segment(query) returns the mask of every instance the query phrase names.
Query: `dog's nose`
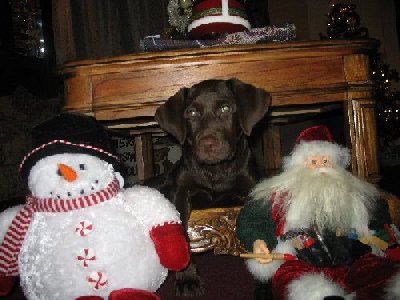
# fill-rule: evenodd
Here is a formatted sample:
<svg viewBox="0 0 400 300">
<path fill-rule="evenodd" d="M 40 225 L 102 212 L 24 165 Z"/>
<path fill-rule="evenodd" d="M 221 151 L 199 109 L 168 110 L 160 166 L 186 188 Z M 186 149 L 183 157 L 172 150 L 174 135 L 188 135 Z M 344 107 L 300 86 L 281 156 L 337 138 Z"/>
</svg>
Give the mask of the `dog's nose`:
<svg viewBox="0 0 400 300">
<path fill-rule="evenodd" d="M 200 143 L 205 146 L 207 146 L 212 145 L 216 143 L 216 140 L 213 138 L 204 138 L 200 140 Z"/>
<path fill-rule="evenodd" d="M 216 138 L 212 137 L 204 137 L 199 140 L 200 147 L 201 146 L 208 149 L 212 149 L 218 146 L 218 142 Z"/>
</svg>

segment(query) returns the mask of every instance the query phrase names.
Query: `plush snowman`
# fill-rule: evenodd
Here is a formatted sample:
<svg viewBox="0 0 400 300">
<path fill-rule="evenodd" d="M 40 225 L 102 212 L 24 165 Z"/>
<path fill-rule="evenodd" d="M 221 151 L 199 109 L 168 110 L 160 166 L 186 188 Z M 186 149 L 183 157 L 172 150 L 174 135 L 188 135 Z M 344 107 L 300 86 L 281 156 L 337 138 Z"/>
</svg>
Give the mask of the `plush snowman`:
<svg viewBox="0 0 400 300">
<path fill-rule="evenodd" d="M 22 176 L 26 178 L 30 193 L 25 205 L 9 208 L 0 215 L 0 291 L 6 292 L 13 276 L 19 275 L 23 292 L 28 299 L 52 300 L 58 299 L 159 299 L 155 293 L 167 276 L 168 269 L 177 271 L 185 267 L 189 260 L 188 245 L 175 207 L 156 190 L 141 185 L 123 190 L 123 180 L 118 171 L 118 159 L 112 152 L 106 130 L 93 118 L 81 115 L 64 113 L 34 128 L 33 133 L 34 149 L 25 156 L 20 166 Z"/>
</svg>

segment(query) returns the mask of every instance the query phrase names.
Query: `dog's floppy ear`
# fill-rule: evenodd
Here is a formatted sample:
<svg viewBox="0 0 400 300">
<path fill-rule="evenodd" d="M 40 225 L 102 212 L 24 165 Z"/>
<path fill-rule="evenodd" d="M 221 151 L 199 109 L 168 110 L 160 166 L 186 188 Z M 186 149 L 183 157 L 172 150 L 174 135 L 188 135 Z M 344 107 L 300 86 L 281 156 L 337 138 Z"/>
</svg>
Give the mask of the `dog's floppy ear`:
<svg viewBox="0 0 400 300">
<path fill-rule="evenodd" d="M 241 127 L 245 135 L 249 136 L 253 128 L 264 116 L 268 110 L 271 102 L 271 98 L 270 94 L 263 89 L 257 88 L 251 84 L 247 84 L 237 79 L 232 79 L 228 80 L 228 84 L 235 96 L 238 109 L 239 118 Z"/>
<path fill-rule="evenodd" d="M 158 123 L 162 129 L 171 134 L 177 139 L 180 144 L 183 144 L 186 138 L 186 127 L 184 117 L 185 104 L 185 100 L 187 93 L 187 88 L 181 88 L 175 95 L 171 97 L 162 105 L 156 110 L 155 118 Z"/>
</svg>

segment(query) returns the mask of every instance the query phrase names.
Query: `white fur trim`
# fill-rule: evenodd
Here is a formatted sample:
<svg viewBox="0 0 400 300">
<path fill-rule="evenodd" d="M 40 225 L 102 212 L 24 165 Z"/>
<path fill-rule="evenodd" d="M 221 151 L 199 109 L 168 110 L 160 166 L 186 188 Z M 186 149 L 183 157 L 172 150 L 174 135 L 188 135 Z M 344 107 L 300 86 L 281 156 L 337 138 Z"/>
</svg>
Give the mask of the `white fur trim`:
<svg viewBox="0 0 400 300">
<path fill-rule="evenodd" d="M 291 300 L 307 299 L 308 300 L 320 300 L 327 296 L 341 296 L 347 299 L 353 299 L 353 295 L 347 295 L 345 291 L 337 284 L 331 280 L 326 277 L 323 273 L 314 273 L 310 274 L 304 275 L 294 280 L 288 285 L 288 299 Z"/>
<path fill-rule="evenodd" d="M 213 23 L 230 23 L 232 24 L 241 25 L 247 28 L 247 29 L 251 29 L 251 26 L 249 22 L 245 19 L 241 17 L 237 16 L 226 16 L 220 15 L 218 16 L 209 16 L 201 18 L 197 20 L 195 20 L 188 26 L 188 30 L 189 32 L 194 29 L 202 25 Z"/>
<path fill-rule="evenodd" d="M 271 262 L 267 264 L 262 264 L 258 262 L 254 259 L 250 259 L 246 261 L 246 265 L 250 273 L 258 280 L 262 282 L 267 282 L 271 278 L 272 278 L 280 266 L 282 265 L 283 261 L 277 260 Z M 285 242 L 279 242 L 275 249 L 271 252 L 290 254 L 295 255 L 295 250 L 292 246 L 290 240 Z"/>
<path fill-rule="evenodd" d="M 256 279 L 262 282 L 267 282 L 275 273 L 281 265 L 282 261 L 277 260 L 270 262 L 272 263 L 265 264 L 261 264 L 254 259 L 250 259 L 246 261 L 246 266 L 249 271 L 254 277 Z"/>
<path fill-rule="evenodd" d="M 167 221 L 162 224 L 157 224 L 152 227 L 152 229 L 160 228 L 166 225 L 171 224 L 171 225 L 176 224 L 181 224 L 181 222 L 179 221 Z"/>
<path fill-rule="evenodd" d="M 295 256 L 296 255 L 296 251 L 291 241 L 289 240 L 287 241 L 279 241 L 279 242 L 276 247 L 274 251 L 273 252 L 290 254 Z"/>
<path fill-rule="evenodd" d="M 388 300 L 393 300 L 400 299 L 400 268 L 397 273 L 388 281 L 387 286 L 385 290 L 385 299 Z"/>
<path fill-rule="evenodd" d="M 144 186 L 137 185 L 124 191 L 126 207 L 129 212 L 137 217 L 146 228 L 150 231 L 156 225 L 167 223 L 180 223 L 179 213 L 177 211 L 174 205 L 164 197 L 161 193 L 154 189 Z"/>
<path fill-rule="evenodd" d="M 333 164 L 346 168 L 350 164 L 351 156 L 348 148 L 346 148 L 338 144 L 332 143 L 325 141 L 315 141 L 307 142 L 303 141 L 297 144 L 290 155 L 284 158 L 284 169 L 287 170 L 295 166 L 305 164 L 306 158 L 310 155 L 328 155 L 331 157 Z"/>
</svg>

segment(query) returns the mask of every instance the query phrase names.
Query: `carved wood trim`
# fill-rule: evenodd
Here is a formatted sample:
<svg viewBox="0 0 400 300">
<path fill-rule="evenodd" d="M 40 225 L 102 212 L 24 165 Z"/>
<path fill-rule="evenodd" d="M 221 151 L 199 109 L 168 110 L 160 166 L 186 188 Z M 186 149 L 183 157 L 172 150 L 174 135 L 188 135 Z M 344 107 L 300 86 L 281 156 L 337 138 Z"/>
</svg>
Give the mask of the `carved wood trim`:
<svg viewBox="0 0 400 300">
<path fill-rule="evenodd" d="M 395 195 L 389 192 L 383 191 L 381 191 L 381 195 L 383 199 L 387 202 L 391 219 L 394 225 L 395 223 L 396 227 L 400 228 L 400 199 Z"/>
<path fill-rule="evenodd" d="M 192 211 L 189 221 L 189 226 L 188 233 L 190 241 L 191 251 L 195 253 L 204 252 L 213 250 L 215 254 L 237 255 L 245 251 L 236 236 L 236 219 L 241 208 L 242 207 L 234 207 L 230 208 L 215 208 L 200 210 L 196 210 Z"/>
</svg>

